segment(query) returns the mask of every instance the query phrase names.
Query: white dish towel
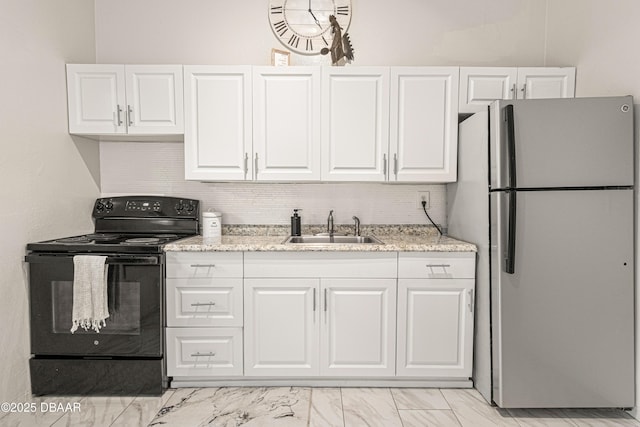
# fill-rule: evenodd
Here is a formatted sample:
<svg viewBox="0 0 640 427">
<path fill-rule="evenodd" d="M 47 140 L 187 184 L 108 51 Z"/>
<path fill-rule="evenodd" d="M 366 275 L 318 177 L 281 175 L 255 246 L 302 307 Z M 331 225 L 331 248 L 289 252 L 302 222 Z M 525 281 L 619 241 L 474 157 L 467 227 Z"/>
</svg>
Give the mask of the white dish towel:
<svg viewBox="0 0 640 427">
<path fill-rule="evenodd" d="M 73 299 L 73 309 L 71 334 L 81 327 L 86 330 L 90 328 L 99 333 L 101 328 L 106 325 L 106 320 L 109 316 L 108 310 L 107 283 L 108 267 L 106 263 L 107 256 L 83 255 L 76 255 L 73 260 L 74 264 Z"/>
</svg>

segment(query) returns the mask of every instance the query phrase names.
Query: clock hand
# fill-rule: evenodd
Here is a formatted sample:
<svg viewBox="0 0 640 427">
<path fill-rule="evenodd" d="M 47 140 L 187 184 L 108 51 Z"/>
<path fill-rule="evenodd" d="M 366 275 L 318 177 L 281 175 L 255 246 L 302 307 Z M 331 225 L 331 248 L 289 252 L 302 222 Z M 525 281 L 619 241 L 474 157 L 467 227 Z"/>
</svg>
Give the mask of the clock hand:
<svg viewBox="0 0 640 427">
<path fill-rule="evenodd" d="M 319 21 L 314 14 L 311 8 L 311 0 L 309 0 L 308 5 L 308 11 L 314 19 L 316 24 L 322 29 L 322 27 Z"/>
<path fill-rule="evenodd" d="M 310 14 L 311 14 L 315 21 L 318 26 L 322 29 L 322 26 L 319 21 L 311 10 L 309 9 Z"/>
</svg>

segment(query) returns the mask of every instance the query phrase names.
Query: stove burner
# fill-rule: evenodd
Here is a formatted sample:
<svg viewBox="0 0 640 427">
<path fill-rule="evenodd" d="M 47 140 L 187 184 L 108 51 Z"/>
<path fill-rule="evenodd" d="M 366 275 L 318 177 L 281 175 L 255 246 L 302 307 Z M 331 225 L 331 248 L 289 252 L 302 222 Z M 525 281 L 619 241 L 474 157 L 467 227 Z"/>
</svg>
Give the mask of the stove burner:
<svg viewBox="0 0 640 427">
<path fill-rule="evenodd" d="M 58 239 L 54 242 L 59 243 L 68 243 L 83 244 L 87 244 L 92 242 L 93 241 L 86 236 L 77 236 L 75 237 L 71 237 Z"/>
<path fill-rule="evenodd" d="M 131 238 L 133 239 L 128 239 L 123 242 L 123 244 L 133 245 L 137 245 L 156 244 L 160 242 L 160 238 Z"/>
<path fill-rule="evenodd" d="M 178 235 L 174 234 L 158 234 L 156 235 L 153 236 L 160 239 L 177 239 L 178 237 Z"/>
<path fill-rule="evenodd" d="M 94 234 L 89 234 L 85 236 L 85 237 L 98 243 L 114 241 L 120 238 L 122 236 L 119 234 L 110 234 L 100 233 L 96 233 Z"/>
</svg>

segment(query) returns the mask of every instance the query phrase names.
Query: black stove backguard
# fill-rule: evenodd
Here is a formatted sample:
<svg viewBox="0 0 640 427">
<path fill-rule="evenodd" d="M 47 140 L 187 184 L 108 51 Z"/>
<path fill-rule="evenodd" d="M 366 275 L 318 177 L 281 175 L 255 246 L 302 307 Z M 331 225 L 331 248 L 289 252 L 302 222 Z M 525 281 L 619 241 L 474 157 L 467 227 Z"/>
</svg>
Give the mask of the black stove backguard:
<svg viewBox="0 0 640 427">
<path fill-rule="evenodd" d="M 95 220 L 95 233 L 123 233 L 156 234 L 166 233 L 186 235 L 197 234 L 199 225 L 199 204 L 197 200 L 168 197 L 144 196 L 127 196 L 119 197 L 103 198 L 96 200 L 92 215 Z"/>
<path fill-rule="evenodd" d="M 159 395 L 167 385 L 163 364 L 164 287 L 165 261 L 162 245 L 170 241 L 197 234 L 199 225 L 199 204 L 198 200 L 150 196 L 129 196 L 97 199 L 91 216 L 95 219 L 95 230 L 92 234 L 28 244 L 27 248 L 30 252 L 25 259 L 29 264 L 31 353 L 30 366 L 33 395 Z M 110 316 L 99 333 L 80 329 L 71 335 L 74 268 L 73 259 L 74 255 L 106 255 L 108 268 L 107 291 Z"/>
</svg>

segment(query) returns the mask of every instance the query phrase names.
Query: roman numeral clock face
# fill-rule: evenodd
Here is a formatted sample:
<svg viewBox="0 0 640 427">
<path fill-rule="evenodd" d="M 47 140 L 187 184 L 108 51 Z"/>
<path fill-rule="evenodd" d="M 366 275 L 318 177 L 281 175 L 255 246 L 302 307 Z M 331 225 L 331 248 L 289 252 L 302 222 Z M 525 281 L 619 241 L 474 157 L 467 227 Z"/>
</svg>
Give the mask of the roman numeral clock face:
<svg viewBox="0 0 640 427">
<path fill-rule="evenodd" d="M 321 49 L 330 47 L 333 39 L 333 34 L 329 17 L 334 14 L 342 30 L 342 36 L 348 29 L 351 18 L 351 0 L 270 0 L 269 17 L 272 30 L 281 43 L 291 50 L 301 54 L 314 55 L 320 53 Z"/>
</svg>

